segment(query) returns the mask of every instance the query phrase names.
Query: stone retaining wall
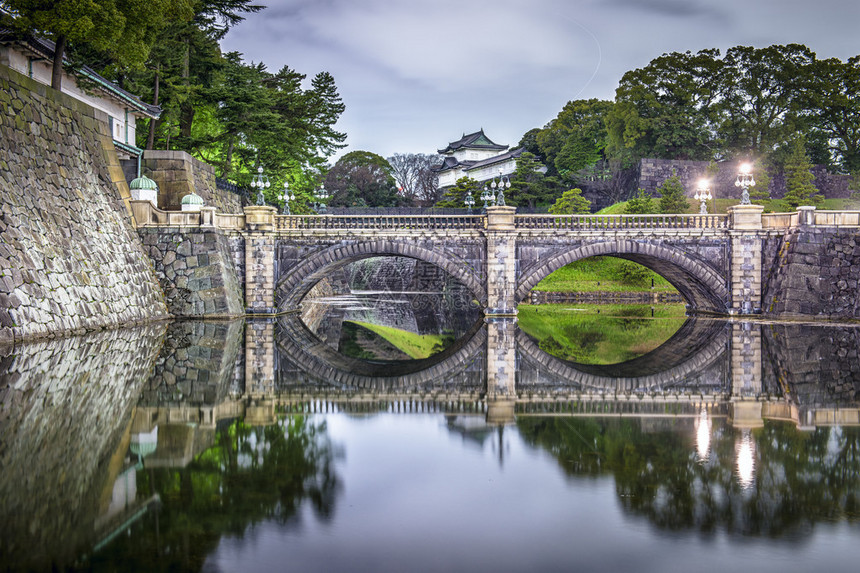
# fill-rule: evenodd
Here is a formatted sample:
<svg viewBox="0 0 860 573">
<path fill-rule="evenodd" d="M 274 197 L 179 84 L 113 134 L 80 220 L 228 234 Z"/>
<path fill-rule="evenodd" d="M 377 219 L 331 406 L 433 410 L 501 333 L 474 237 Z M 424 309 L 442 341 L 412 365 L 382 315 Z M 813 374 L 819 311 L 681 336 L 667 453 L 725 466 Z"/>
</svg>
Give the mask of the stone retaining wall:
<svg viewBox="0 0 860 573">
<path fill-rule="evenodd" d="M 640 159 L 639 167 L 638 188 L 642 188 L 656 196 L 660 196 L 657 189 L 667 179 L 675 173 L 681 181 L 688 197 L 692 199 L 699 179 L 707 176 L 706 172 L 709 162 L 704 161 L 651 159 Z M 719 198 L 740 198 L 741 190 L 734 185 L 738 172 L 740 161 L 717 162 L 719 170 L 712 178 L 712 195 Z M 811 169 L 815 177 L 814 185 L 826 198 L 844 198 L 850 195 L 848 188 L 850 176 L 828 173 L 824 166 L 816 165 Z M 786 191 L 783 173 L 772 173 L 769 188 L 771 196 L 775 198 L 782 198 Z"/>
<path fill-rule="evenodd" d="M 860 319 L 860 229 L 855 228 L 843 229 L 832 227 L 801 228 L 788 232 L 781 240 L 769 273 L 770 277 L 763 294 L 763 313 L 773 316 L 793 317 L 798 316 L 835 319 Z"/>
<path fill-rule="evenodd" d="M 138 241 L 125 200 L 130 196 L 108 128 L 107 115 L 0 65 L 0 262 L 0 343 L 140 322 L 168 317 L 163 296 L 151 266 Z"/>
<path fill-rule="evenodd" d="M 214 228 L 145 227 L 138 230 L 141 239 L 155 266 L 155 271 L 164 291 L 170 313 L 178 317 L 238 317 L 244 314 L 242 291 L 234 266 L 230 245 L 231 241 L 227 234 Z"/>
</svg>

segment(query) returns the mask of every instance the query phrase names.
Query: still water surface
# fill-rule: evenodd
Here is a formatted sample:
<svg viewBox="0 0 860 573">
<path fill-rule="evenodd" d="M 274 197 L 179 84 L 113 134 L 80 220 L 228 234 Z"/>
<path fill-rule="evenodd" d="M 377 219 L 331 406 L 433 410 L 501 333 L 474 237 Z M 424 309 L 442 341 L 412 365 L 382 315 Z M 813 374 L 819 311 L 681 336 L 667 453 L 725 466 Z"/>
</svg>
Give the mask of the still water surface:
<svg viewBox="0 0 860 573">
<path fill-rule="evenodd" d="M 339 352 L 342 326 L 317 326 L 317 334 L 291 316 L 273 322 L 177 323 L 25 345 L 0 351 L 0 562 L 5 569 L 269 571 L 528 571 L 535 570 L 628 571 L 855 571 L 860 558 L 860 416 L 857 402 L 860 331 L 855 325 L 821 326 L 680 319 L 679 331 L 652 344 L 646 332 L 661 331 L 637 311 L 603 333 L 637 331 L 639 351 L 623 354 L 623 362 L 575 361 L 597 348 L 590 315 L 582 320 L 547 318 L 547 334 L 522 332 L 513 321 L 455 325 L 459 338 L 423 359 L 363 358 Z M 368 334 L 362 351 L 390 348 Z M 452 330 L 452 322 L 438 319 L 439 331 Z M 403 342 L 386 330 L 387 345 Z"/>
</svg>

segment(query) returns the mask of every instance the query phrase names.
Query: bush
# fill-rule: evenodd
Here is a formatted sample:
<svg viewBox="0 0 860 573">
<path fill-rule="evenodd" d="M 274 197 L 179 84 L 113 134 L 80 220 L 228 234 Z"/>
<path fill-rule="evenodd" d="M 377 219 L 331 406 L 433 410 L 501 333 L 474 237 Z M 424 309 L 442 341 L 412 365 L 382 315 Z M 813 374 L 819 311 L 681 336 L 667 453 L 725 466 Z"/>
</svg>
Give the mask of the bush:
<svg viewBox="0 0 860 573">
<path fill-rule="evenodd" d="M 645 285 L 651 278 L 651 271 L 647 268 L 634 262 L 624 260 L 618 268 L 618 273 L 622 283 L 632 285 Z"/>
</svg>

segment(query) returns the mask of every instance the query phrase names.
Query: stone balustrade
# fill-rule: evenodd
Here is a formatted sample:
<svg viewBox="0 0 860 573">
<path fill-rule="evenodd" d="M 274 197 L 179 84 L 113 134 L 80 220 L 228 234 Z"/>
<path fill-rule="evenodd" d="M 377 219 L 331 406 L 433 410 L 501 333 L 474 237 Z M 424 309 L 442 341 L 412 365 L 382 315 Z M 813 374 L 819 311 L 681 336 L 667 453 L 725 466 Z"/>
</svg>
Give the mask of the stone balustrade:
<svg viewBox="0 0 860 573">
<path fill-rule="evenodd" d="M 620 214 L 616 215 L 516 215 L 516 227 L 522 229 L 584 230 L 596 230 L 655 229 L 725 229 L 729 227 L 729 217 L 725 215 L 695 215 L 653 214 L 641 215 Z"/>
<path fill-rule="evenodd" d="M 262 230 L 259 225 L 273 231 L 317 230 L 487 230 L 487 215 L 277 215 L 274 208 L 247 207 L 243 214 L 230 214 L 216 213 L 213 207 L 205 207 L 196 212 L 163 211 L 148 201 L 130 201 L 137 227 L 160 226 L 178 227 L 210 226 L 229 231 L 242 231 L 252 225 L 257 230 Z M 738 228 L 737 215 L 713 214 L 573 215 L 533 214 L 513 216 L 513 228 L 519 229 L 591 231 L 655 229 L 704 229 L 727 230 Z M 789 229 L 804 225 L 846 227 L 860 227 L 860 211 L 820 211 L 812 207 L 799 207 L 798 211 L 787 213 L 758 213 L 759 208 L 755 206 L 751 217 L 761 220 L 761 227 L 754 223 L 752 227 L 767 230 Z M 748 228 L 750 222 L 745 220 L 742 228 Z"/>
<path fill-rule="evenodd" d="M 483 229 L 485 225 L 485 217 L 478 215 L 451 216 L 447 215 L 287 215 L 276 217 L 276 230 L 294 230 L 317 229 L 329 230 L 348 229 L 389 230 L 431 230 L 444 229 L 458 230 Z"/>
</svg>

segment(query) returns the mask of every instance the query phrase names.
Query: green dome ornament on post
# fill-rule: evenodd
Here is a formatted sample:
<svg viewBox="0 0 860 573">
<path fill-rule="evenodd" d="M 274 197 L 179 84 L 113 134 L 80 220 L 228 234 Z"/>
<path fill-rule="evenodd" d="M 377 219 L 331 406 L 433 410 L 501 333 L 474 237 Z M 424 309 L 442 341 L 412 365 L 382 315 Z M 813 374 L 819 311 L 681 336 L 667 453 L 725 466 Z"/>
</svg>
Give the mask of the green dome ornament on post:
<svg viewBox="0 0 860 573">
<path fill-rule="evenodd" d="M 203 199 L 198 195 L 193 192 L 184 196 L 181 201 L 181 210 L 184 212 L 192 212 L 199 211 L 203 207 L 204 203 Z"/>
<path fill-rule="evenodd" d="M 157 206 L 158 187 L 154 180 L 142 175 L 134 179 L 129 184 L 129 188 L 132 200 L 148 200 L 155 206 Z"/>
</svg>

